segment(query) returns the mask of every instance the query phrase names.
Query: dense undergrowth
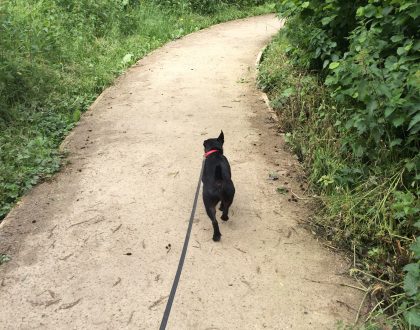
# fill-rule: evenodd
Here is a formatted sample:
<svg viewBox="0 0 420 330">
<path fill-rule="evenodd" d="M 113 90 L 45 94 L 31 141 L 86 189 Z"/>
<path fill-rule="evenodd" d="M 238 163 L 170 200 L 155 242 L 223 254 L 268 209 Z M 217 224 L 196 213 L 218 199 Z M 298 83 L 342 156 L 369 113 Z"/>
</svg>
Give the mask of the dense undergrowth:
<svg viewBox="0 0 420 330">
<path fill-rule="evenodd" d="M 413 1 L 376 1 L 313 0 L 307 1 L 282 0 L 278 8 L 281 17 L 287 18 L 285 27 L 265 52 L 260 70 L 259 84 L 269 95 L 272 105 L 278 112 L 287 141 L 307 168 L 312 187 L 320 197 L 323 206 L 314 222 L 329 239 L 351 250 L 356 259 L 351 272 L 364 280 L 366 295 L 370 300 L 370 312 L 365 318 L 375 318 L 396 328 L 413 329 L 420 324 L 420 295 L 419 286 L 420 240 L 419 236 L 420 222 L 420 147 L 420 100 L 419 27 L 420 3 Z"/>
<path fill-rule="evenodd" d="M 274 9 L 260 0 L 223 1 L 171 0 L 118 0 L 0 0 L 0 222 L 20 196 L 29 188 L 58 169 L 60 164 L 59 144 L 100 92 L 130 65 L 147 53 L 168 41 L 216 23 L 237 18 L 269 12 Z"/>
</svg>

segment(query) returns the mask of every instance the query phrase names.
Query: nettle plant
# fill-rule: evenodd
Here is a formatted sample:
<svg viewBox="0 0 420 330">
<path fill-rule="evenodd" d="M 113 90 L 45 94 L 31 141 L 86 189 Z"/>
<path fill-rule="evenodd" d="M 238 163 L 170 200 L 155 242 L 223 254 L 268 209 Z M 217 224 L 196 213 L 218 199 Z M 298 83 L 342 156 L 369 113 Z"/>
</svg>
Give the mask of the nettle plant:
<svg viewBox="0 0 420 330">
<path fill-rule="evenodd" d="M 420 235 L 416 240 L 411 246 L 411 250 L 414 255 L 414 262 L 407 265 L 404 268 L 405 275 L 404 280 L 404 285 L 403 287 L 407 298 L 402 304 L 400 308 L 404 314 L 405 318 L 410 325 L 420 326 L 420 310 L 419 306 L 420 298 L 420 289 L 419 285 L 420 281 Z M 420 221 L 418 221 L 416 225 L 419 230 L 420 228 Z"/>
<path fill-rule="evenodd" d="M 283 0 L 279 8 L 281 14 L 292 20 L 303 20 L 306 26 L 300 35 L 291 30 L 289 34 L 298 44 L 293 51 L 299 55 L 301 63 L 309 69 L 319 70 L 326 78 L 325 83 L 333 89 L 333 97 L 345 107 L 341 111 L 340 116 L 345 124 L 343 129 L 354 132 L 345 144 L 355 157 L 366 157 L 375 161 L 380 154 L 383 160 L 383 153 L 391 150 L 393 154 L 404 154 L 410 159 L 417 154 L 419 145 L 420 117 L 420 68 L 419 57 L 420 45 L 418 28 L 419 24 L 420 4 L 415 1 L 383 1 L 375 0 L 367 1 L 315 0 L 303 2 L 294 0 Z M 408 166 L 408 170 L 413 170 L 412 160 Z"/>
<path fill-rule="evenodd" d="M 419 58 L 420 42 L 416 37 L 420 12 L 420 4 L 412 4 L 398 7 L 368 4 L 357 9 L 356 16 L 360 23 L 351 33 L 349 37 L 349 48 L 342 57 L 330 63 L 328 68 L 332 71 L 327 78 L 325 83 L 333 88 L 335 98 L 342 103 L 353 105 L 347 109 L 347 120 L 345 128 L 354 131 L 357 139 L 347 142 L 356 157 L 366 156 L 374 160 L 385 153 L 391 152 L 394 159 L 396 155 L 400 156 L 415 156 L 419 150 L 420 112 L 420 67 Z M 413 165 L 408 165 L 408 170 L 413 170 Z M 377 150 L 372 154 L 371 150 Z M 412 162 L 407 159 L 408 164 Z"/>
<path fill-rule="evenodd" d="M 410 324 L 420 326 L 420 319 L 413 316 L 420 314 L 418 289 L 419 279 L 418 242 L 415 238 L 419 228 L 420 208 L 419 198 L 420 194 L 420 32 L 420 2 L 412 0 L 312 0 L 308 1 L 282 0 L 277 8 L 281 16 L 287 19 L 285 33 L 292 46 L 286 51 L 294 64 L 307 70 L 316 71 L 330 91 L 332 98 L 337 104 L 331 116 L 335 121 L 334 128 L 339 136 L 340 156 L 346 164 L 351 164 L 352 170 L 341 174 L 341 183 L 333 177 L 328 184 L 352 190 L 362 186 L 363 181 L 367 182 L 373 178 L 382 180 L 379 184 L 389 181 L 391 185 L 378 204 L 383 211 L 380 216 L 383 223 L 388 222 L 389 239 L 382 235 L 382 240 L 393 242 L 395 235 L 400 235 L 412 241 L 411 263 L 404 268 L 406 300 L 401 310 Z M 370 243 L 376 244 L 373 237 Z"/>
</svg>

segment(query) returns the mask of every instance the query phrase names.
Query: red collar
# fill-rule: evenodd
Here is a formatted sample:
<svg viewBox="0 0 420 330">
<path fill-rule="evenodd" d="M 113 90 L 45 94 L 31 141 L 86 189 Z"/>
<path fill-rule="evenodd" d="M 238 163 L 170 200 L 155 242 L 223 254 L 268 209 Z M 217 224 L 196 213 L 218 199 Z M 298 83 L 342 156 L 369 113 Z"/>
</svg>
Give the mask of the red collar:
<svg viewBox="0 0 420 330">
<path fill-rule="evenodd" d="M 205 159 L 206 158 L 210 155 L 214 153 L 219 151 L 220 150 L 213 149 L 209 151 L 204 154 Z"/>
</svg>

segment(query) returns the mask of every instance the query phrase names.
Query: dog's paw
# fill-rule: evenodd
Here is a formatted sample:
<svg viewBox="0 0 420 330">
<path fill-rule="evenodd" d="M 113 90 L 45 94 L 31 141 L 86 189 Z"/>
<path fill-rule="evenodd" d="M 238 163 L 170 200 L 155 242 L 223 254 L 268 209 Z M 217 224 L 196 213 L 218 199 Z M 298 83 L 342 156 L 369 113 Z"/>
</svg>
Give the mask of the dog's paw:
<svg viewBox="0 0 420 330">
<path fill-rule="evenodd" d="M 222 215 L 221 218 L 224 222 L 225 221 L 229 220 L 229 218 L 226 214 L 226 216 Z"/>
<path fill-rule="evenodd" d="M 217 242 L 220 241 L 221 237 L 221 234 L 217 235 L 213 235 L 213 241 Z"/>
</svg>

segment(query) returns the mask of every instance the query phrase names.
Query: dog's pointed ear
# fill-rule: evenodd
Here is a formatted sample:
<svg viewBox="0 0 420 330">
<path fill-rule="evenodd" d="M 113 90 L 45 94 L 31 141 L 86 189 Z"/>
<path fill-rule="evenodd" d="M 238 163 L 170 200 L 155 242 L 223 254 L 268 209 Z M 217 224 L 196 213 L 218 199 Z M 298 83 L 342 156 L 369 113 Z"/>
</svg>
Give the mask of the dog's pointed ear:
<svg viewBox="0 0 420 330">
<path fill-rule="evenodd" d="M 223 144 L 224 142 L 224 134 L 222 130 L 218 138 L 216 139 L 219 141 Z"/>
</svg>

